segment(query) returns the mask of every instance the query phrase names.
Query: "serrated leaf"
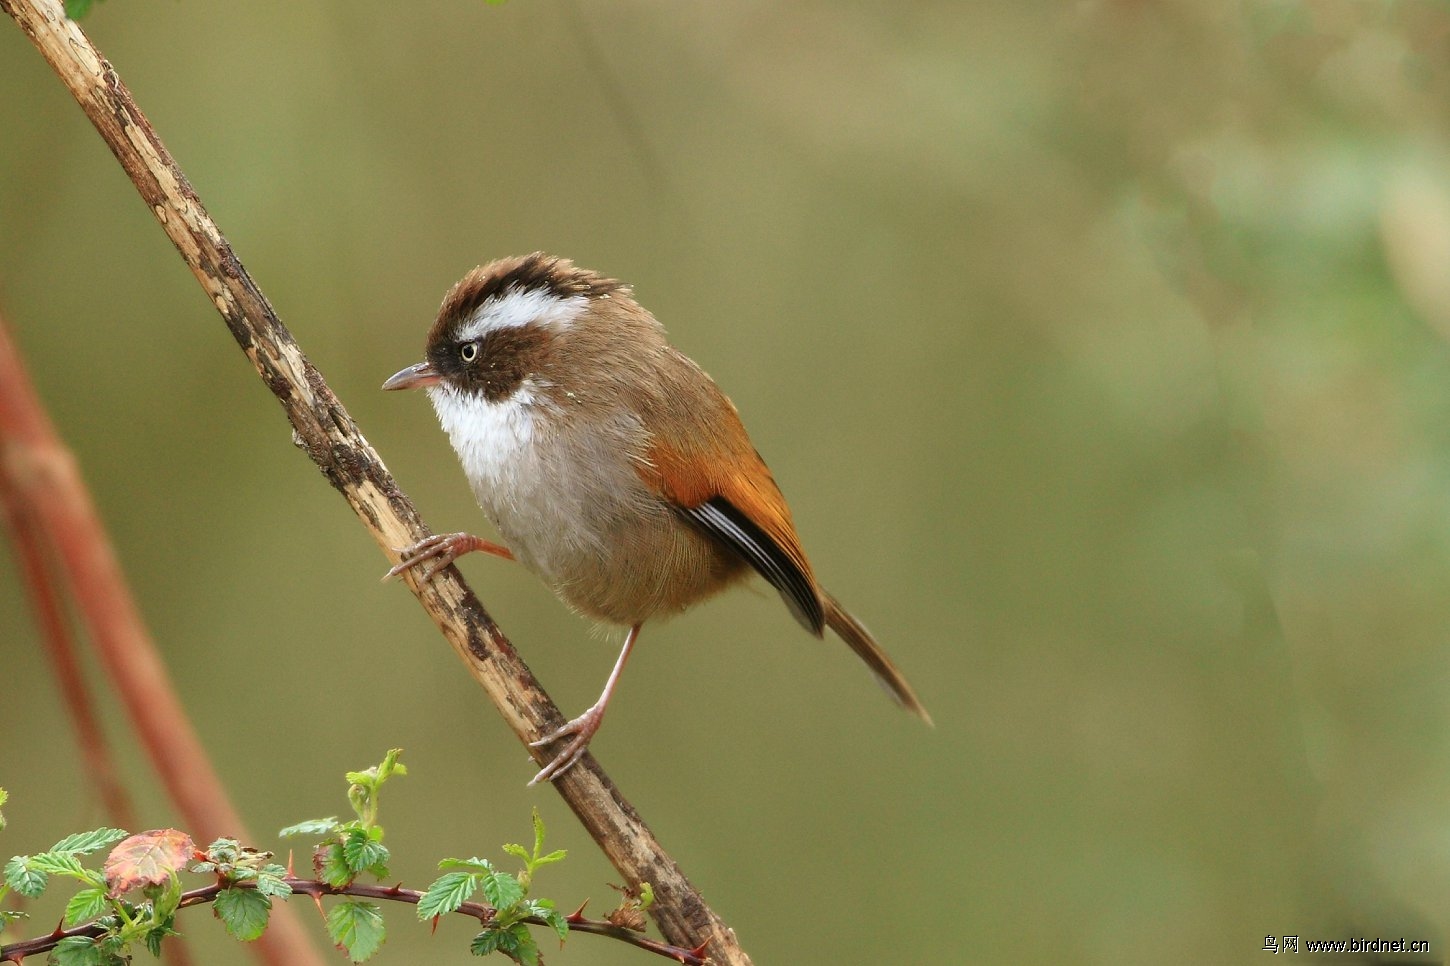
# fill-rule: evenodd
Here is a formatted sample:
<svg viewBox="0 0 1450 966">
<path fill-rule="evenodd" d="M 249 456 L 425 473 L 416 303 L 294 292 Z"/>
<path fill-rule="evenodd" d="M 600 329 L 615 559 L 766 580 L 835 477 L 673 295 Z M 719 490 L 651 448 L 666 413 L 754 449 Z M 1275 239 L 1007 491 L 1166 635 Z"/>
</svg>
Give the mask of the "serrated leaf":
<svg viewBox="0 0 1450 966">
<path fill-rule="evenodd" d="M 48 883 L 48 874 L 41 870 L 32 868 L 28 863 L 29 856 L 14 856 L 4 866 L 4 878 L 7 885 L 26 898 L 38 898 L 44 891 Z"/>
<path fill-rule="evenodd" d="M 299 835 L 322 836 L 330 834 L 338 828 L 339 823 L 335 816 L 322 819 L 317 819 L 305 821 L 282 829 L 278 832 L 278 837 L 290 837 Z"/>
<path fill-rule="evenodd" d="M 253 889 L 227 888 L 218 893 L 213 904 L 214 913 L 223 923 L 228 933 L 238 940 L 251 941 L 261 936 L 266 929 L 271 909 L 270 900 Z"/>
<path fill-rule="evenodd" d="M 313 865 L 318 878 L 336 888 L 340 888 L 350 884 L 354 876 L 343 855 L 342 846 L 336 842 L 330 842 L 319 846 L 314 852 Z"/>
<path fill-rule="evenodd" d="M 105 877 L 112 897 L 118 896 L 138 886 L 167 884 L 173 874 L 185 869 L 196 850 L 193 840 L 186 833 L 173 829 L 158 829 L 130 835 L 112 849 L 104 865 Z"/>
<path fill-rule="evenodd" d="M 527 926 L 522 923 L 516 923 L 505 932 L 500 943 L 500 949 L 509 953 L 524 966 L 540 966 L 540 956 L 534 939 Z"/>
<path fill-rule="evenodd" d="M 44 852 L 30 857 L 27 864 L 31 869 L 54 875 L 66 875 L 78 877 L 82 876 L 85 870 L 78 859 L 73 855 L 65 853 Z"/>
<path fill-rule="evenodd" d="M 465 860 L 454 858 L 448 858 L 441 860 L 438 864 L 439 870 L 456 869 L 461 869 L 476 872 L 494 872 L 494 866 L 488 860 L 474 857 Z"/>
<path fill-rule="evenodd" d="M 515 905 L 524 898 L 525 891 L 518 879 L 507 873 L 495 872 L 481 876 L 481 887 L 488 902 L 498 910 L 505 910 Z"/>
<path fill-rule="evenodd" d="M 479 885 L 477 874 L 465 872 L 450 872 L 440 877 L 429 886 L 417 905 L 417 914 L 420 920 L 427 920 L 456 911 L 462 904 L 470 899 Z"/>
<path fill-rule="evenodd" d="M 488 955 L 498 950 L 500 940 L 504 934 L 501 930 L 493 927 L 487 927 L 474 937 L 470 945 L 470 951 L 473 955 L 480 956 Z"/>
<path fill-rule="evenodd" d="M 567 919 L 563 914 L 558 912 L 554 902 L 548 899 L 538 899 L 525 902 L 523 906 L 528 915 L 536 916 L 542 919 L 555 931 L 561 942 L 568 938 L 569 928 Z"/>
<path fill-rule="evenodd" d="M 533 864 L 534 868 L 564 860 L 567 856 L 567 850 L 556 850 L 533 860 Z"/>
<path fill-rule="evenodd" d="M 110 846 L 127 837 L 127 833 L 123 830 L 103 827 L 92 831 L 70 835 L 54 845 L 49 851 L 53 853 L 65 853 L 88 854 Z"/>
<path fill-rule="evenodd" d="M 92 938 L 81 936 L 64 937 L 55 945 L 50 954 L 49 961 L 57 966 L 108 966 L 114 961 L 115 957 L 99 947 Z"/>
<path fill-rule="evenodd" d="M 343 854 L 349 868 L 355 873 L 360 873 L 384 866 L 390 855 L 389 850 L 379 842 L 364 829 L 352 829 L 343 842 Z"/>
<path fill-rule="evenodd" d="M 150 930 L 144 936 L 145 945 L 154 958 L 159 958 L 161 954 L 162 942 L 166 936 L 174 933 L 169 927 L 169 919 L 168 925 Z"/>
<path fill-rule="evenodd" d="M 65 926 L 74 926 L 101 915 L 110 910 L 110 904 L 104 888 L 95 887 L 80 890 L 68 901 L 64 914 Z"/>
<path fill-rule="evenodd" d="M 259 894 L 270 897 L 284 898 L 292 895 L 292 888 L 283 880 L 282 875 L 263 870 L 257 877 L 255 889 Z"/>
<path fill-rule="evenodd" d="M 533 854 L 537 855 L 542 852 L 545 835 L 545 825 L 536 806 L 532 811 L 532 823 L 534 834 L 534 845 Z"/>
<path fill-rule="evenodd" d="M 384 921 L 378 906 L 374 903 L 349 900 L 337 904 L 329 912 L 326 918 L 329 934 L 336 945 L 346 953 L 354 963 L 363 962 L 377 952 L 386 937 Z"/>
<path fill-rule="evenodd" d="M 207 846 L 205 851 L 208 859 L 220 865 L 234 863 L 243 851 L 241 844 L 236 838 L 223 837 L 215 840 Z"/>
</svg>

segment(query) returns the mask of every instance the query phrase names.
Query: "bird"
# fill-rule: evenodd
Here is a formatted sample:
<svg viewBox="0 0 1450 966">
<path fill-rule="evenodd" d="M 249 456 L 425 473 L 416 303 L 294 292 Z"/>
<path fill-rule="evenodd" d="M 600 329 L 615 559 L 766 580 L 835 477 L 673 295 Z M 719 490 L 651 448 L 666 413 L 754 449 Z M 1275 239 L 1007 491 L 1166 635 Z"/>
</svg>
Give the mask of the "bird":
<svg viewBox="0 0 1450 966">
<path fill-rule="evenodd" d="M 464 532 L 436 534 L 398 551 L 401 558 L 384 579 L 419 567 L 425 581 L 466 553 L 481 552 L 517 562 L 539 577 L 565 604 L 588 619 L 626 628 L 624 643 L 598 700 L 585 712 L 529 744 L 542 750 L 568 739 L 529 784 L 554 780 L 575 765 L 595 735 L 644 623 L 682 612 L 757 573 L 775 589 L 799 624 L 819 638 L 827 627 L 850 647 L 899 705 L 930 725 L 932 719 L 911 686 L 866 627 L 820 585 L 804 552 L 785 499 L 750 439 L 733 403 L 697 364 L 669 343 L 664 328 L 623 283 L 559 257 L 539 252 L 493 260 L 468 272 L 448 292 L 426 338 L 425 358 L 385 380 L 383 390 L 425 389 L 480 506 L 504 545 Z"/>
</svg>

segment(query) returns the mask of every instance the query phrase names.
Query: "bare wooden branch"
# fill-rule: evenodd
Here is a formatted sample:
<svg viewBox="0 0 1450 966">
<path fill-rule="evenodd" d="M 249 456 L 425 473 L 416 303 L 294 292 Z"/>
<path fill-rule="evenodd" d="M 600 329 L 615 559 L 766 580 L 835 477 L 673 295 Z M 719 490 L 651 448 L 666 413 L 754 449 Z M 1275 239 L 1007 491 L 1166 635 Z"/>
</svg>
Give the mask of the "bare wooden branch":
<svg viewBox="0 0 1450 966">
<path fill-rule="evenodd" d="M 415 510 L 316 369 L 308 361 L 233 252 L 117 75 L 75 24 L 65 19 L 59 0 L 0 0 L 0 6 L 17 21 L 72 93 L 118 159 L 273 394 L 280 400 L 299 443 L 349 504 L 391 561 L 399 559 L 395 548 L 411 544 L 427 533 Z M 627 883 L 651 882 L 657 899 L 649 910 L 668 942 L 686 949 L 707 942 L 709 955 L 718 964 L 749 964 L 732 931 L 709 909 L 678 866 L 588 753 L 553 785 Z M 522 744 L 563 724 L 564 718 L 453 567 L 420 586 L 411 574 L 404 579 Z M 539 763 L 545 761 L 546 751 L 529 749 Z"/>
</svg>

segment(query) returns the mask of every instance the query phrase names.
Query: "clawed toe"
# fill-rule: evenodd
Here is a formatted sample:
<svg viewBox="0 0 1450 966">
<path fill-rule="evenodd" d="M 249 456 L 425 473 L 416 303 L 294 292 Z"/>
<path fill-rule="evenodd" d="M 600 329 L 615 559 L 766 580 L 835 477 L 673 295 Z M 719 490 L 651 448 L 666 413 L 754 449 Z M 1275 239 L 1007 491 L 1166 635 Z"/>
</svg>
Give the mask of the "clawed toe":
<svg viewBox="0 0 1450 966">
<path fill-rule="evenodd" d="M 421 574 L 420 580 L 425 582 L 452 563 L 464 552 L 460 544 L 469 539 L 467 534 L 456 533 L 430 536 L 406 548 L 397 548 L 399 553 L 405 555 L 401 561 L 384 575 L 383 580 L 399 577 L 406 571 L 434 558 L 439 559 Z"/>
<path fill-rule="evenodd" d="M 556 779 L 577 763 L 587 749 L 590 741 L 599 728 L 604 709 L 596 704 L 583 714 L 550 733 L 529 743 L 530 747 L 539 748 L 570 735 L 575 737 L 527 784 L 531 786 Z"/>
</svg>

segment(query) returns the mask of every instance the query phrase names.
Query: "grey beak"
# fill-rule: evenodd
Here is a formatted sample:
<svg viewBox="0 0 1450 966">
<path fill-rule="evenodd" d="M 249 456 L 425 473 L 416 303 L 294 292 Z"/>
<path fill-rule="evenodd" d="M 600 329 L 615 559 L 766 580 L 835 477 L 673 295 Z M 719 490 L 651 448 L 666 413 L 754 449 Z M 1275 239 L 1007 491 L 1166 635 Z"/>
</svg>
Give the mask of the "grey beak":
<svg viewBox="0 0 1450 966">
<path fill-rule="evenodd" d="M 382 390 L 399 390 L 425 387 L 438 383 L 442 378 L 429 362 L 425 361 L 406 368 L 396 373 L 385 381 L 382 385 Z"/>
</svg>

